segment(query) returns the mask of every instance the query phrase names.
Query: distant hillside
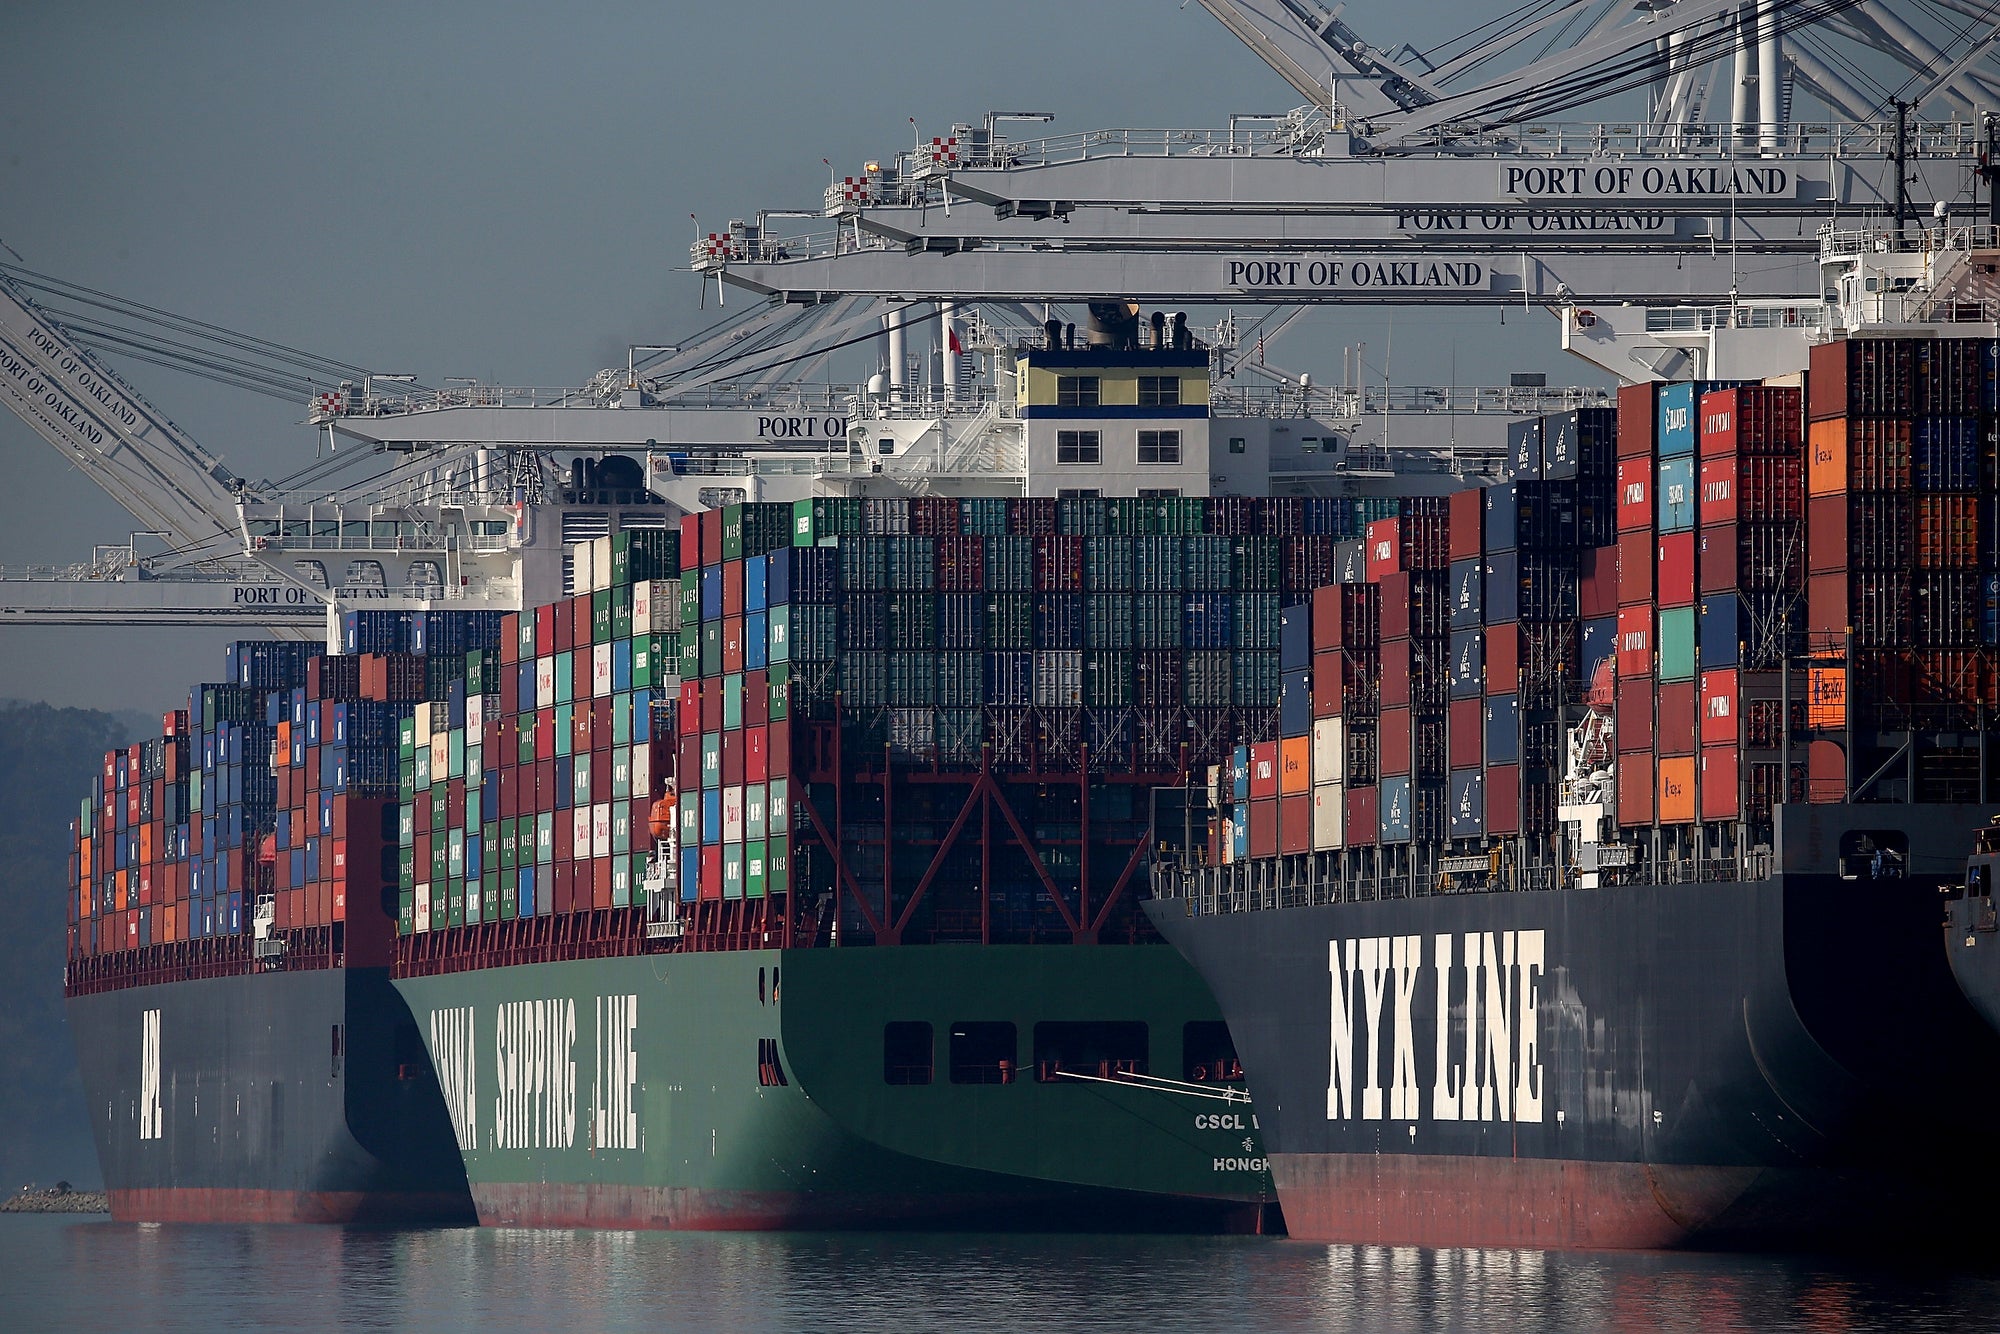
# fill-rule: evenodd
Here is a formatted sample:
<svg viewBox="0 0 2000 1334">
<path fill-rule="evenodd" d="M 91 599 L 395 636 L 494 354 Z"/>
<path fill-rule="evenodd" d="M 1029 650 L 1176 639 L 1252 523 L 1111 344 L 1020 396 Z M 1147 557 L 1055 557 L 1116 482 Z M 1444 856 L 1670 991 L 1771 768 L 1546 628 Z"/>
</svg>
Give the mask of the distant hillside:
<svg viewBox="0 0 2000 1334">
<path fill-rule="evenodd" d="M 100 767 L 103 750 L 137 739 L 145 722 L 141 717 L 0 700 L 0 1126 L 0 1193 L 27 1183 L 66 1179 L 81 1187 L 100 1185 L 100 1175 L 62 1006 L 68 825 Z"/>
</svg>

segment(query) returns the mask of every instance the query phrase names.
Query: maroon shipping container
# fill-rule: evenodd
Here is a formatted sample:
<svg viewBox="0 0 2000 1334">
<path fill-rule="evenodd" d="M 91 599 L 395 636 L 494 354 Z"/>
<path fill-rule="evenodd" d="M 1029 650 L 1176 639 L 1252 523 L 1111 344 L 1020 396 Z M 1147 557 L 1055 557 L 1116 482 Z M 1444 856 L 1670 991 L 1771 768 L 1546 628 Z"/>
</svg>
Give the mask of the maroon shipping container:
<svg viewBox="0 0 2000 1334">
<path fill-rule="evenodd" d="M 1618 601 L 1622 605 L 1650 603 L 1654 597 L 1656 585 L 1657 545 L 1652 527 L 1649 523 L 1645 528 L 1620 533 L 1617 548 Z"/>
<path fill-rule="evenodd" d="M 1381 641 L 1407 638 L 1410 631 L 1410 578 L 1407 572 L 1395 571 L 1384 575 L 1377 581 L 1371 572 L 1371 581 L 1379 584 L 1377 603 L 1379 609 L 1378 630 Z"/>
<path fill-rule="evenodd" d="M 1654 729 L 1654 710 L 1658 684 L 1649 674 L 1628 676 L 1621 674 L 1616 685 L 1616 705 L 1614 720 L 1617 751 L 1622 755 L 1648 755 L 1653 751 Z M 1648 763 L 1643 759 L 1633 759 L 1630 764 Z M 1621 757 L 1621 769 L 1629 766 Z"/>
<path fill-rule="evenodd" d="M 1370 583 L 1386 583 L 1386 576 L 1406 570 L 1403 557 L 1403 524 L 1400 518 L 1388 518 L 1371 521 L 1366 528 L 1366 576 Z"/>
<path fill-rule="evenodd" d="M 1699 809 L 1703 820 L 1727 820 L 1737 818 L 1741 812 L 1740 769 L 1741 752 L 1734 744 L 1702 747 L 1699 764 Z"/>
<path fill-rule="evenodd" d="M 960 533 L 960 504 L 955 497 L 917 497 L 910 502 L 910 530 L 913 535 L 929 537 L 948 537 Z"/>
<path fill-rule="evenodd" d="M 1688 532 L 1662 534 L 1658 539 L 1657 602 L 1662 607 L 1692 606 L 1696 597 L 1695 568 L 1695 534 Z"/>
<path fill-rule="evenodd" d="M 1646 826 L 1653 824 L 1656 795 L 1656 773 L 1653 765 L 1644 761 L 1644 757 L 1635 756 L 1617 766 L 1617 823 L 1626 828 Z"/>
<path fill-rule="evenodd" d="M 1514 834 L 1520 832 L 1520 771 L 1518 765 L 1494 765 L 1487 769 L 1484 782 L 1485 804 L 1485 832 L 1490 835 Z"/>
<path fill-rule="evenodd" d="M 1914 547 L 1914 498 L 1908 495 L 1882 494 L 1836 494 L 1812 498 L 1808 522 L 1809 568 L 1815 572 L 1860 569 L 1898 570 L 1910 566 Z M 1976 558 L 1976 539 L 1972 548 Z"/>
<path fill-rule="evenodd" d="M 1279 802 L 1276 797 L 1251 798 L 1249 805 L 1249 849 L 1251 858 L 1263 858 L 1278 855 L 1278 812 Z"/>
<path fill-rule="evenodd" d="M 1387 641 L 1381 646 L 1378 697 L 1381 707 L 1407 707 L 1411 701 L 1411 642 L 1405 639 Z"/>
<path fill-rule="evenodd" d="M 1380 587 L 1372 584 L 1327 584 L 1314 588 L 1312 596 L 1312 630 L 1315 650 L 1348 648 L 1363 649 L 1372 647 L 1378 642 Z M 1408 633 L 1406 607 L 1403 614 L 1404 633 Z"/>
<path fill-rule="evenodd" d="M 1450 498 L 1449 515 L 1449 555 L 1451 560 L 1472 559 L 1482 556 L 1484 500 L 1484 489 L 1471 488 L 1453 493 Z"/>
<path fill-rule="evenodd" d="M 1518 690 L 1521 655 L 1521 634 L 1518 622 L 1504 622 L 1487 626 L 1485 634 L 1485 691 L 1490 696 L 1513 694 Z"/>
<path fill-rule="evenodd" d="M 1312 852 L 1312 795 L 1308 792 L 1279 797 L 1279 846 L 1282 853 L 1288 855 L 1306 854 Z"/>
<path fill-rule="evenodd" d="M 1378 728 L 1378 773 L 1385 776 L 1401 776 L 1410 774 L 1412 767 L 1411 726 L 1408 708 L 1384 708 L 1381 713 Z"/>
<path fill-rule="evenodd" d="M 681 518 L 679 526 L 679 555 L 680 565 L 683 570 L 693 570 L 702 563 L 700 518 L 699 514 L 687 514 Z"/>
<path fill-rule="evenodd" d="M 1375 844 L 1379 836 L 1378 814 L 1379 810 L 1377 789 L 1372 786 L 1349 789 L 1346 794 L 1345 841 L 1349 846 L 1366 846 Z"/>
<path fill-rule="evenodd" d="M 1083 589 L 1084 537 L 1072 535 L 1046 535 L 1034 539 L 1033 567 L 1035 586 L 1038 591 L 1077 591 Z"/>
<path fill-rule="evenodd" d="M 723 559 L 723 513 L 719 510 L 707 510 L 698 514 L 701 564 L 706 565 L 719 565 Z"/>
<path fill-rule="evenodd" d="M 1451 700 L 1448 716 L 1448 766 L 1455 769 L 1476 768 L 1483 763 L 1484 701 L 1476 698 Z"/>
<path fill-rule="evenodd" d="M 1914 347 L 1910 340 L 1870 339 L 1849 339 L 1813 346 L 1809 352 L 1808 395 L 1808 416 L 1815 421 L 1846 416 L 1908 417 L 1914 410 Z"/>
<path fill-rule="evenodd" d="M 1658 705 L 1655 752 L 1662 755 L 1693 755 L 1696 749 L 1696 687 L 1694 682 L 1662 682 L 1657 692 Z"/>
<path fill-rule="evenodd" d="M 1615 614 L 1620 602 L 1618 580 L 1618 549 L 1614 546 L 1588 548 L 1582 553 L 1579 592 L 1581 617 L 1587 620 Z"/>
<path fill-rule="evenodd" d="M 1652 381 L 1622 387 L 1618 390 L 1617 457 L 1621 459 L 1636 458 L 1650 461 L 1654 454 L 1656 423 L 1656 386 Z"/>
<path fill-rule="evenodd" d="M 1799 388 L 1774 386 L 1744 386 L 1702 394 L 1698 410 L 1700 455 L 1703 459 L 1726 454 L 1744 455 L 1797 453 L 1803 442 L 1802 392 Z"/>
</svg>

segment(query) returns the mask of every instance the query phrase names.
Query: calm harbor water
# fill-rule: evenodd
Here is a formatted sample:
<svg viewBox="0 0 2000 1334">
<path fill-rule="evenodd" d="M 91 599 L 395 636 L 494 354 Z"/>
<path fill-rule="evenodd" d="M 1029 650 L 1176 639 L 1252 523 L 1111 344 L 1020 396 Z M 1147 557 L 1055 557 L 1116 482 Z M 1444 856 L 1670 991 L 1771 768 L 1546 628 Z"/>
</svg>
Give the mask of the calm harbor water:
<svg viewBox="0 0 2000 1334">
<path fill-rule="evenodd" d="M 337 1326 L 447 1330 L 909 1330 L 1276 1330 L 1677 1329 L 1766 1331 L 1951 1330 L 2000 1326 L 2000 1263 L 1985 1271 L 1809 1258 L 1454 1251 L 1325 1246 L 1278 1240 L 944 1234 L 646 1234 L 516 1230 L 360 1231 L 310 1227 L 128 1226 L 94 1218 L 0 1217 L 0 1323 L 10 1329 L 313 1329 Z"/>
</svg>

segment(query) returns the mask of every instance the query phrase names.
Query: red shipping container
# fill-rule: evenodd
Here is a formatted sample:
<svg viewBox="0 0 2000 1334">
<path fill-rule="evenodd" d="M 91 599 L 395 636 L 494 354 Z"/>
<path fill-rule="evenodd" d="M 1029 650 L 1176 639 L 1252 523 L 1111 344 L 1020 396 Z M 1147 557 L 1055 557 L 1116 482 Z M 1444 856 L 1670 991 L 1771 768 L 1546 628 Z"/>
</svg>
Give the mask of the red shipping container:
<svg viewBox="0 0 2000 1334">
<path fill-rule="evenodd" d="M 1380 658 L 1379 703 L 1382 708 L 1405 707 L 1410 703 L 1411 693 L 1410 662 L 1410 640 L 1399 639 L 1385 642 L 1382 646 Z"/>
<path fill-rule="evenodd" d="M 1407 638 L 1410 630 L 1410 579 L 1407 572 L 1395 571 L 1382 576 L 1377 593 L 1379 638 L 1384 641 Z"/>
<path fill-rule="evenodd" d="M 744 664 L 744 621 L 741 615 L 725 618 L 722 624 L 721 665 L 725 673 L 742 672 Z"/>
<path fill-rule="evenodd" d="M 768 780 L 768 733 L 764 726 L 755 726 L 744 729 L 745 783 L 762 783 Z"/>
<path fill-rule="evenodd" d="M 721 734 L 721 781 L 725 786 L 744 783 L 744 751 L 743 734 L 739 731 L 726 731 Z"/>
<path fill-rule="evenodd" d="M 1621 605 L 1650 603 L 1654 597 L 1657 548 L 1652 526 L 1620 533 L 1617 560 L 1618 600 Z"/>
<path fill-rule="evenodd" d="M 701 714 L 701 679 L 684 680 L 680 683 L 677 710 L 678 729 L 682 735 L 693 735 L 703 730 L 703 720 Z"/>
<path fill-rule="evenodd" d="M 1474 768 L 1483 763 L 1484 704 L 1482 699 L 1459 699 L 1450 701 L 1448 720 L 1448 766 L 1455 769 Z"/>
<path fill-rule="evenodd" d="M 1588 620 L 1615 614 L 1620 603 L 1618 581 L 1618 552 L 1615 546 L 1588 548 L 1583 552 L 1579 592 L 1581 617 Z"/>
<path fill-rule="evenodd" d="M 1348 846 L 1366 846 L 1376 844 L 1379 834 L 1377 789 L 1372 786 L 1348 789 L 1346 796 L 1345 827 L 1345 841 Z"/>
<path fill-rule="evenodd" d="M 745 609 L 745 579 L 742 559 L 725 560 L 721 568 L 721 591 L 723 616 L 727 617 L 744 615 Z"/>
<path fill-rule="evenodd" d="M 1310 792 L 1282 796 L 1279 800 L 1279 848 L 1286 856 L 1312 852 L 1311 834 L 1312 830 L 1312 798 Z"/>
<path fill-rule="evenodd" d="M 1735 522 L 1704 527 L 1697 532 L 1697 555 L 1698 591 L 1703 594 L 1728 591 L 1738 587 L 1740 580 L 1739 527 Z"/>
<path fill-rule="evenodd" d="M 1617 462 L 1617 528 L 1620 533 L 1650 531 L 1656 519 L 1654 503 L 1655 463 L 1650 455 L 1634 457 L 1621 457 Z"/>
<path fill-rule="evenodd" d="M 1692 606 L 1696 599 L 1695 566 L 1695 533 L 1689 532 L 1662 534 L 1658 539 L 1657 602 L 1662 607 Z"/>
<path fill-rule="evenodd" d="M 1484 788 L 1486 808 L 1485 817 L 1485 831 L 1489 836 L 1520 833 L 1520 773 L 1518 765 L 1493 765 L 1486 770 Z"/>
<path fill-rule="evenodd" d="M 1402 533 L 1401 519 L 1396 518 L 1372 520 L 1366 527 L 1366 577 L 1370 583 L 1382 583 L 1384 575 L 1403 570 Z M 1385 610 L 1389 596 L 1385 591 Z"/>
<path fill-rule="evenodd" d="M 574 841 L 574 809 L 555 811 L 553 821 L 553 856 L 558 863 L 566 863 L 573 859 L 577 851 Z"/>
<path fill-rule="evenodd" d="M 582 647 L 586 649 L 593 643 L 593 601 L 590 593 L 575 595 L 570 602 L 570 648 Z M 589 679 L 587 671 L 575 679 L 586 681 Z"/>
<path fill-rule="evenodd" d="M 719 510 L 706 510 L 699 514 L 699 529 L 701 565 L 718 565 L 722 563 L 723 513 Z"/>
<path fill-rule="evenodd" d="M 1654 613 L 1651 604 L 1621 607 L 1618 613 L 1616 652 L 1616 673 L 1620 679 L 1651 676 L 1654 666 Z"/>
<path fill-rule="evenodd" d="M 679 561 L 682 570 L 691 570 L 701 565 L 701 532 L 698 514 L 688 514 L 681 518 L 679 526 Z"/>
<path fill-rule="evenodd" d="M 1250 748 L 1250 793 L 1253 798 L 1275 797 L 1279 789 L 1277 742 L 1254 743 Z"/>
<path fill-rule="evenodd" d="M 1410 775 L 1412 766 L 1412 743 L 1410 715 L 1406 708 L 1385 708 L 1381 713 L 1377 731 L 1378 761 L 1378 773 L 1387 776 Z"/>
<path fill-rule="evenodd" d="M 792 762 L 790 724 L 786 719 L 767 724 L 767 769 L 772 778 L 792 776 Z"/>
<path fill-rule="evenodd" d="M 1810 574 L 1807 581 L 1807 628 L 1809 634 L 1825 634 L 1844 635 L 1851 625 L 1849 606 L 1849 576 L 1844 572 Z"/>
<path fill-rule="evenodd" d="M 1650 381 L 1622 387 L 1618 390 L 1617 445 L 1616 452 L 1619 459 L 1638 458 L 1650 461 L 1654 454 L 1656 423 L 1656 385 Z"/>
<path fill-rule="evenodd" d="M 1699 788 L 1699 804 L 1702 820 L 1737 819 L 1741 811 L 1740 772 L 1740 750 L 1734 745 L 1703 746 L 1700 759 Z"/>
<path fill-rule="evenodd" d="M 1739 741 L 1742 707 L 1740 701 L 1739 673 L 1734 669 L 1719 669 L 1701 672 L 1698 676 L 1700 741 L 1704 747 L 1721 744 L 1736 745 Z"/>
<path fill-rule="evenodd" d="M 607 856 L 593 859 L 591 873 L 591 905 L 599 910 L 611 908 L 612 872 L 613 858 Z"/>
<path fill-rule="evenodd" d="M 1702 458 L 1731 454 L 1782 453 L 1798 449 L 1804 437 L 1802 390 L 1791 386 L 1742 386 L 1703 394 L 1698 405 L 1699 438 L 1698 447 Z"/>
<path fill-rule="evenodd" d="M 1658 686 L 1651 674 L 1635 674 L 1629 677 L 1621 671 L 1618 675 L 1618 707 L 1612 716 L 1612 727 L 1618 738 L 1618 764 L 1624 766 L 1627 756 L 1641 756 L 1652 753 L 1652 710 Z M 1632 760 L 1636 765 L 1645 760 Z"/>
<path fill-rule="evenodd" d="M 1703 527 L 1721 523 L 1733 523 L 1738 515 L 1737 492 L 1738 456 L 1733 454 L 1702 458 L 1699 465 L 1698 482 L 1698 521 Z"/>
<path fill-rule="evenodd" d="M 1253 797 L 1249 804 L 1249 852 L 1253 859 L 1275 856 L 1278 851 L 1278 799 L 1274 797 Z"/>
<path fill-rule="evenodd" d="M 1449 505 L 1449 556 L 1452 561 L 1477 558 L 1482 555 L 1484 499 L 1483 488 L 1471 488 L 1452 493 Z"/>
<path fill-rule="evenodd" d="M 1662 683 L 1659 687 L 1656 744 L 1656 753 L 1663 755 L 1693 755 L 1696 749 L 1696 690 L 1694 681 Z"/>
<path fill-rule="evenodd" d="M 1521 632 L 1518 623 L 1506 622 L 1487 626 L 1485 633 L 1485 692 L 1490 696 L 1513 694 L 1518 690 L 1521 650 Z"/>
<path fill-rule="evenodd" d="M 1342 670 L 1344 654 L 1338 651 L 1315 652 L 1313 659 L 1311 686 L 1312 712 L 1315 718 L 1339 716 L 1343 710 Z"/>
<path fill-rule="evenodd" d="M 1645 826 L 1653 824 L 1656 793 L 1656 776 L 1654 768 L 1642 755 L 1621 760 L 1617 768 L 1617 824 L 1627 828 Z"/>
</svg>

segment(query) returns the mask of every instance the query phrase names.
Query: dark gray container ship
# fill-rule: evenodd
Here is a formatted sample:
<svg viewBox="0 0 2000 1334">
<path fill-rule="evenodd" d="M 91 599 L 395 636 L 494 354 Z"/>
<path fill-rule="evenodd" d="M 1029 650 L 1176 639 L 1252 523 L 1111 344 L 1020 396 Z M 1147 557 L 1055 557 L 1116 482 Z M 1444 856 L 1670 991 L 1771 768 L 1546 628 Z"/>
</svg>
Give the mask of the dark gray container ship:
<svg viewBox="0 0 2000 1334">
<path fill-rule="evenodd" d="M 1214 989 L 1246 1066 L 1289 1229 L 1296 1238 L 1398 1244 L 1629 1248 L 1914 1243 L 1944 1231 L 1966 1201 L 1991 1190 L 1993 1172 L 1927 1129 L 1978 1116 L 2000 1093 L 2000 1039 L 1965 1002 L 1937 945 L 1939 898 L 1950 872 L 1872 879 L 1873 859 L 1840 856 L 1841 839 L 1855 827 L 1903 831 L 1916 855 L 1942 859 L 1967 836 L 1961 808 L 1782 808 L 1780 869 L 1762 879 L 1461 893 L 1412 892 L 1410 885 L 1356 886 L 1252 883 L 1220 871 L 1189 872 L 1147 911 Z"/>
<path fill-rule="evenodd" d="M 475 1215 L 447 1113 L 420 1037 L 385 967 L 320 967 L 264 971 L 247 966 L 213 975 L 73 991 L 67 1005 L 112 1215 L 123 1221 L 471 1224 Z"/>
</svg>

